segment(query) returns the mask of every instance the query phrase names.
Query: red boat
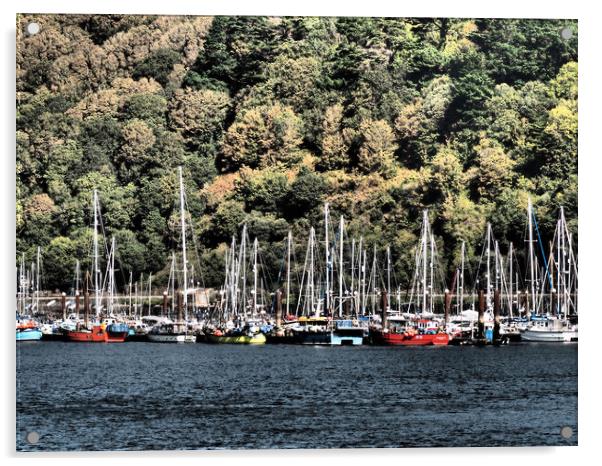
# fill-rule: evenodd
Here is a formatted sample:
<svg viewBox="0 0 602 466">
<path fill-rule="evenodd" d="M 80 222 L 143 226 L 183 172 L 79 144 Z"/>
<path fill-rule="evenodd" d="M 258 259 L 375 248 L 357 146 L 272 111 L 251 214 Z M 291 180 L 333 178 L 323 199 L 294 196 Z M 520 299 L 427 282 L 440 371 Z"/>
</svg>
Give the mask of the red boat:
<svg viewBox="0 0 602 466">
<path fill-rule="evenodd" d="M 69 331 L 67 334 L 68 341 L 81 342 L 104 342 L 111 343 L 124 342 L 128 335 L 128 331 L 118 331 L 114 332 L 109 330 L 102 325 L 94 325 L 91 331 L 87 330 L 83 330 Z"/>
<path fill-rule="evenodd" d="M 403 333 L 385 332 L 378 330 L 372 330 L 371 335 L 373 344 L 382 345 L 418 346 L 433 345 L 448 345 L 450 339 L 446 333 L 426 333 L 422 334 L 409 331 Z"/>
</svg>

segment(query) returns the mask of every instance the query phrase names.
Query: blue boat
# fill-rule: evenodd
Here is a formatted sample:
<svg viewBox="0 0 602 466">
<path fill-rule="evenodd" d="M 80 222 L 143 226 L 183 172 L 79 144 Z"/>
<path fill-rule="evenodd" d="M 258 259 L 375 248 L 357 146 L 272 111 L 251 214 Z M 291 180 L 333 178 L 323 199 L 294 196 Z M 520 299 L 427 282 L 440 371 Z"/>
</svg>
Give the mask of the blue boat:
<svg viewBox="0 0 602 466">
<path fill-rule="evenodd" d="M 16 328 L 16 341 L 36 341 L 42 339 L 42 331 L 35 327 L 31 327 L 29 328 Z"/>
</svg>

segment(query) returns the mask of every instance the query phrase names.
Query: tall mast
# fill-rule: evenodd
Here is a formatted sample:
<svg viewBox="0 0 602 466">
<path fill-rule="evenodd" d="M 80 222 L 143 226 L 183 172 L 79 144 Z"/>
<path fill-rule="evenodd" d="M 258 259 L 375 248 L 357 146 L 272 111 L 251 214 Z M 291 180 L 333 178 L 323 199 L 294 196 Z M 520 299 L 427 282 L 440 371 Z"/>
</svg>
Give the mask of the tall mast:
<svg viewBox="0 0 602 466">
<path fill-rule="evenodd" d="M 365 315 L 366 311 L 366 305 L 367 301 L 366 296 L 366 275 L 367 271 L 366 267 L 367 261 L 367 249 L 368 248 L 364 247 L 363 252 L 363 260 L 362 273 L 363 277 L 362 282 L 362 314 Z"/>
<path fill-rule="evenodd" d="M 129 282 L 128 289 L 129 299 L 128 312 L 128 316 L 132 316 L 132 287 L 133 273 L 134 272 L 130 271 L 129 276 Z"/>
<path fill-rule="evenodd" d="M 459 297 L 460 303 L 459 312 L 460 314 L 463 310 L 464 290 L 464 279 L 465 257 L 465 242 L 463 239 L 461 246 L 461 263 L 460 286 L 460 290 Z"/>
<path fill-rule="evenodd" d="M 372 288 L 371 293 L 372 311 L 372 315 L 376 315 L 376 273 L 377 275 L 376 266 L 376 243 L 373 246 L 373 257 L 371 275 Z"/>
<path fill-rule="evenodd" d="M 286 308 L 287 316 L 290 315 L 290 282 L 291 260 L 291 249 L 292 237 L 292 233 L 289 229 L 287 239 L 287 275 L 286 298 Z"/>
<path fill-rule="evenodd" d="M 357 316 L 356 304 L 355 287 L 355 238 L 352 238 L 351 255 L 351 282 L 350 286 L 351 306 L 351 311 L 352 315 L 355 312 Z"/>
<path fill-rule="evenodd" d="M 509 277 L 510 281 L 509 288 L 509 295 L 508 299 L 509 305 L 509 315 L 512 319 L 513 315 L 513 244 L 514 243 L 510 242 L 509 251 Z"/>
<path fill-rule="evenodd" d="M 529 246 L 529 259 L 530 267 L 531 289 L 531 297 L 532 299 L 531 310 L 527 310 L 527 314 L 530 315 L 531 311 L 535 312 L 536 308 L 536 304 L 535 283 L 536 280 L 534 275 L 535 271 L 534 255 L 533 244 L 533 230 L 532 219 L 533 219 L 531 198 L 529 196 L 528 203 L 528 212 Z"/>
<path fill-rule="evenodd" d="M 242 291 L 241 298 L 241 308 L 244 316 L 246 314 L 247 299 L 246 292 L 247 279 L 246 272 L 246 249 L 247 227 L 244 223 L 241 241 L 241 246 L 240 259 Z"/>
<path fill-rule="evenodd" d="M 311 311 L 315 313 L 315 317 L 319 317 L 319 311 L 314 301 L 315 297 L 315 288 L 314 265 L 314 251 L 315 231 L 313 227 L 311 227 L 310 232 L 309 244 L 310 254 L 309 280 L 310 292 L 310 307 Z"/>
<path fill-rule="evenodd" d="M 257 309 L 257 292 L 258 270 L 257 264 L 258 246 L 258 241 L 255 237 L 253 244 L 253 255 L 254 259 L 253 268 L 254 281 L 253 300 L 253 305 L 252 316 L 254 319 Z"/>
<path fill-rule="evenodd" d="M 325 236 L 325 243 L 326 277 L 326 285 L 325 308 L 325 313 L 329 311 L 330 307 L 330 282 L 329 278 L 330 254 L 330 249 L 328 232 L 329 228 L 328 222 L 329 214 L 329 207 L 328 203 L 325 203 L 324 208 L 324 214 Z"/>
<path fill-rule="evenodd" d="M 149 278 L 148 287 L 149 285 L 148 292 L 148 303 L 149 307 L 148 314 L 150 317 L 151 313 L 151 305 L 152 287 L 152 273 L 149 273 Z"/>
<path fill-rule="evenodd" d="M 387 293 L 391 293 L 391 262 L 390 247 L 388 244 L 386 249 L 387 259 Z"/>
<path fill-rule="evenodd" d="M 429 225 L 430 239 L 430 283 L 429 287 L 430 303 L 430 312 L 433 313 L 434 311 L 434 303 L 433 305 L 434 297 L 434 237 L 431 230 Z"/>
<path fill-rule="evenodd" d="M 111 242 L 110 258 L 109 279 L 108 288 L 109 286 L 109 303 L 108 310 L 109 316 L 113 314 L 114 289 L 114 268 L 115 246 L 115 237 L 113 236 Z"/>
<path fill-rule="evenodd" d="M 423 214 L 422 241 L 423 270 L 422 285 L 423 298 L 422 309 L 422 313 L 426 312 L 427 306 L 427 254 L 428 256 L 427 247 L 427 239 L 428 211 L 424 209 Z"/>
<path fill-rule="evenodd" d="M 188 295 L 187 288 L 188 284 L 187 279 L 187 265 L 186 242 L 185 219 L 185 197 L 182 173 L 182 168 L 180 165 L 178 168 L 180 191 L 180 205 L 181 227 L 182 246 L 183 278 L 183 304 L 185 316 L 185 320 L 187 320 L 187 305 Z"/>
<path fill-rule="evenodd" d="M 40 260 L 41 250 L 39 246 L 38 246 L 37 250 L 36 265 L 36 283 L 35 287 L 36 303 L 36 307 L 35 305 L 36 312 L 39 312 L 39 304 L 40 282 Z"/>
<path fill-rule="evenodd" d="M 364 270 L 363 266 L 362 257 L 362 250 L 364 241 L 364 237 L 360 235 L 360 243 L 358 247 L 358 253 L 357 258 L 358 262 L 357 269 L 357 295 L 356 312 L 358 316 L 362 313 L 362 274 Z"/>
<path fill-rule="evenodd" d="M 93 197 L 94 225 L 93 239 L 94 257 L 94 276 L 95 298 L 95 311 L 97 318 L 100 313 L 99 276 L 100 272 L 99 268 L 98 245 L 98 197 L 97 190 L 94 188 Z"/>
<path fill-rule="evenodd" d="M 339 317 L 341 317 L 343 312 L 343 274 L 344 270 L 343 263 L 343 241 L 344 223 L 344 219 L 342 214 L 340 218 L 339 235 Z"/>
<path fill-rule="evenodd" d="M 487 242 L 486 240 L 487 248 L 487 254 L 486 275 L 486 279 L 487 277 L 486 284 L 487 289 L 486 292 L 486 300 L 487 306 L 486 304 L 487 309 L 491 309 L 491 281 L 490 277 L 491 273 L 490 268 L 490 251 L 491 247 L 490 243 L 491 237 L 491 225 L 488 221 L 487 226 Z"/>
</svg>

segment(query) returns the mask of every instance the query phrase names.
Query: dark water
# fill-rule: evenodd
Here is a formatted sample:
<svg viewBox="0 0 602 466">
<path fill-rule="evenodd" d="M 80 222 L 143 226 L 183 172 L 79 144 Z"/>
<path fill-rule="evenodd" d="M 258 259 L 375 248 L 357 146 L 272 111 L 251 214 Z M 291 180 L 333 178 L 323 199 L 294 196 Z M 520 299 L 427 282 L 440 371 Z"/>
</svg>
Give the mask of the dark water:
<svg viewBox="0 0 602 466">
<path fill-rule="evenodd" d="M 166 345 L 147 343 L 104 344 L 82 344 L 51 342 L 24 342 L 17 345 L 17 450 L 111 450 L 170 449 L 482 446 L 547 445 L 577 445 L 577 344 L 523 344 L 501 347 L 437 347 L 413 348 L 260 346 L 256 347 L 200 344 Z M 41 436 L 38 445 L 29 445 L 25 440 L 26 432 L 37 431 Z M 558 434 L 562 426 L 570 426 L 575 434 L 567 441 Z"/>
</svg>

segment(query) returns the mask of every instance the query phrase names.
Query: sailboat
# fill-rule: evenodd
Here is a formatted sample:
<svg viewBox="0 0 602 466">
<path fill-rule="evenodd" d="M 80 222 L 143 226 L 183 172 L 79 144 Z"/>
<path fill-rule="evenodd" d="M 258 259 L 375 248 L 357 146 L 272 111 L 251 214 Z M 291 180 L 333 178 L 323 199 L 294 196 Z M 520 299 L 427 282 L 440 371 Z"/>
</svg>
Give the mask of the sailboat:
<svg viewBox="0 0 602 466">
<path fill-rule="evenodd" d="M 322 300 L 320 296 L 319 287 L 320 279 L 316 280 L 315 265 L 318 250 L 315 232 L 313 226 L 310 230 L 298 304 L 298 309 L 303 309 L 302 314 L 290 328 L 289 333 L 293 343 L 308 345 L 363 345 L 365 331 L 355 319 L 351 319 L 348 310 L 352 301 L 351 294 L 344 291 L 344 277 L 345 273 L 344 260 L 344 217 L 340 216 L 338 234 L 331 245 L 329 234 L 330 226 L 330 214 L 329 203 L 324 204 L 324 252 L 325 256 L 324 281 L 325 286 Z M 333 288 L 335 273 L 338 279 L 338 296 Z"/>
<path fill-rule="evenodd" d="M 149 331 L 147 336 L 149 341 L 159 343 L 192 343 L 196 342 L 197 336 L 187 330 L 188 314 L 188 265 L 186 243 L 185 195 L 182 172 L 182 166 L 178 167 L 179 191 L 180 218 L 182 249 L 182 284 L 183 290 L 177 293 L 177 304 L 178 314 L 176 322 L 165 322 L 155 326 Z M 185 316 L 182 316 L 182 308 L 183 308 Z"/>
<path fill-rule="evenodd" d="M 38 249 L 38 265 L 36 269 L 32 266 L 31 276 L 28 271 L 26 271 L 24 255 L 22 255 L 21 262 L 19 269 L 18 280 L 19 287 L 17 304 L 18 306 L 16 318 L 16 341 L 36 341 L 42 339 L 42 333 L 37 322 L 31 316 L 26 313 L 29 290 L 35 289 L 33 297 L 32 295 L 32 302 L 29 308 L 31 311 L 39 305 L 39 247 Z M 38 277 L 34 279 L 34 269 L 37 276 Z M 37 284 L 34 289 L 34 280 Z"/>
<path fill-rule="evenodd" d="M 577 324 L 572 323 L 569 314 L 573 309 L 576 320 L 576 304 L 573 300 L 577 285 L 576 280 L 577 274 L 576 261 L 573 253 L 570 233 L 567 226 L 563 207 L 560 208 L 560 217 L 557 223 L 554 240 L 555 248 L 550 251 L 550 261 L 546 261 L 544 254 L 545 268 L 543 278 L 544 283 L 541 287 L 541 295 L 534 290 L 536 286 L 534 252 L 534 241 L 541 245 L 541 241 L 533 239 L 533 229 L 534 225 L 539 239 L 539 231 L 530 198 L 528 204 L 529 248 L 529 265 L 531 281 L 531 307 L 532 313 L 528 313 L 529 324 L 521 333 L 522 340 L 529 342 L 550 342 L 561 343 L 578 341 L 578 329 Z M 543 297 L 546 281 L 550 290 L 550 312 L 546 314 L 535 312 L 543 306 Z M 554 286 L 553 279 L 556 275 L 556 285 Z"/>
<path fill-rule="evenodd" d="M 113 323 L 109 324 L 100 322 L 101 303 L 100 292 L 101 282 L 100 277 L 101 273 L 99 264 L 98 237 L 100 206 L 97 190 L 93 191 L 93 210 L 94 220 L 93 239 L 94 261 L 93 265 L 96 320 L 91 326 L 88 325 L 89 307 L 89 275 L 86 276 L 84 295 L 84 305 L 86 318 L 83 325 L 78 321 L 75 329 L 67 331 L 66 340 L 73 342 L 104 342 L 111 343 L 124 342 L 127 338 L 129 330 L 125 324 Z M 109 286 L 110 306 L 109 313 L 112 309 L 114 287 L 114 270 L 115 242 L 113 237 L 112 246 L 109 256 Z M 79 296 L 76 296 L 76 306 L 78 308 Z"/>
<path fill-rule="evenodd" d="M 250 303 L 247 294 L 247 228 L 244 224 L 238 254 L 236 254 L 236 239 L 233 238 L 230 250 L 226 254 L 226 274 L 220 319 L 222 325 L 215 327 L 205 326 L 205 341 L 209 343 L 228 344 L 247 344 L 258 345 L 266 343 L 267 339 L 264 333 L 260 331 L 262 320 L 259 316 L 259 301 L 260 291 L 258 286 L 259 280 L 259 265 L 258 261 L 259 247 L 257 238 L 253 240 L 252 257 L 252 266 L 253 286 L 250 290 L 251 298 Z M 248 309 L 248 304 L 251 306 L 249 316 Z"/>
<path fill-rule="evenodd" d="M 434 237 L 431 231 L 427 210 L 424 210 L 421 231 L 420 246 L 417 252 L 414 282 L 412 293 L 415 288 L 417 297 L 421 291 L 421 314 L 412 316 L 401 315 L 390 319 L 384 312 L 381 328 L 372 327 L 370 334 L 371 341 L 375 344 L 380 345 L 411 346 L 446 345 L 450 342 L 449 335 L 442 330 L 439 322 L 434 318 L 434 276 L 435 250 Z M 388 303 L 383 302 L 383 308 L 387 309 Z M 386 293 L 383 300 L 386 301 Z"/>
</svg>

